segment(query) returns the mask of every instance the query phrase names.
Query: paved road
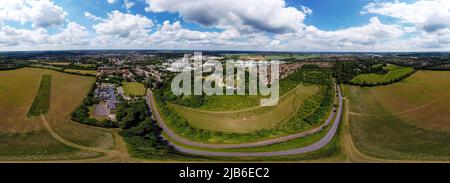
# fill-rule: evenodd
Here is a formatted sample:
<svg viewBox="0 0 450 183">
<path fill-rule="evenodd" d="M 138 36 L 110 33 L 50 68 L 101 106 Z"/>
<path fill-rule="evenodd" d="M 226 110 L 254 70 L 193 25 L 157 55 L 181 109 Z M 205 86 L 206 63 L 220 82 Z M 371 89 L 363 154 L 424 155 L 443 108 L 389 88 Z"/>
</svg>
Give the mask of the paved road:
<svg viewBox="0 0 450 183">
<path fill-rule="evenodd" d="M 325 136 L 317 142 L 311 145 L 305 147 L 283 151 L 263 152 L 246 153 L 244 152 L 216 152 L 197 150 L 190 149 L 182 147 L 172 143 L 169 141 L 170 145 L 176 150 L 185 153 L 198 155 L 215 156 L 278 156 L 300 154 L 306 153 L 318 150 L 328 144 L 332 140 L 336 133 L 339 126 L 343 108 L 342 103 L 342 98 L 341 89 L 337 85 L 336 90 L 338 97 L 339 105 L 334 122 L 331 128 Z M 265 141 L 247 144 L 253 146 L 245 146 L 246 144 L 224 145 L 206 144 L 195 142 L 190 141 L 179 136 L 169 129 L 160 116 L 158 111 L 155 109 L 153 114 L 159 124 L 165 133 L 166 133 L 174 140 L 180 143 L 192 146 L 202 147 L 209 148 L 240 148 L 241 145 L 245 145 L 242 147 L 252 147 L 261 146 Z M 147 98 L 150 109 L 154 109 L 155 103 L 153 94 L 150 90 L 147 94 Z M 266 145 L 276 143 L 280 143 L 274 141 L 279 139 L 275 139 L 273 140 L 269 140 Z M 334 111 L 330 116 L 327 121 L 328 125 L 334 115 Z"/>
</svg>

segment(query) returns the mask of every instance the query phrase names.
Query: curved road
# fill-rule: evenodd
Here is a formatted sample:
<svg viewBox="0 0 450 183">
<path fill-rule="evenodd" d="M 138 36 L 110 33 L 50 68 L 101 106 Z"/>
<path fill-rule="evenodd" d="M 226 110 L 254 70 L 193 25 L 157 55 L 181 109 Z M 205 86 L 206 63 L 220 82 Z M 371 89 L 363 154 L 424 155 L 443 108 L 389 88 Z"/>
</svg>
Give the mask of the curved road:
<svg viewBox="0 0 450 183">
<path fill-rule="evenodd" d="M 215 156 L 278 156 L 299 154 L 306 153 L 318 150 L 326 145 L 332 140 L 336 133 L 339 126 L 340 121 L 342 114 L 342 96 L 340 86 L 336 85 L 336 90 L 338 97 L 339 105 L 334 122 L 331 128 L 325 136 L 317 142 L 311 145 L 305 147 L 294 149 L 282 151 L 264 152 L 244 153 L 236 152 L 216 152 L 197 150 L 190 149 L 179 146 L 168 141 L 171 146 L 176 150 L 185 153 L 198 155 Z M 163 122 L 158 110 L 154 110 L 153 114 L 156 119 L 158 123 L 165 133 L 169 135 L 172 139 L 180 143 L 192 146 L 202 147 L 209 148 L 232 148 L 253 147 L 274 144 L 304 136 L 311 134 L 315 130 L 320 130 L 331 122 L 335 113 L 334 110 L 328 119 L 326 123 L 319 127 L 310 131 L 283 137 L 271 140 L 245 144 L 226 145 L 212 144 L 206 144 L 195 142 L 190 141 L 177 135 L 167 127 L 167 125 Z M 148 89 L 147 97 L 147 101 L 150 109 L 157 109 L 154 99 L 153 93 Z"/>
</svg>

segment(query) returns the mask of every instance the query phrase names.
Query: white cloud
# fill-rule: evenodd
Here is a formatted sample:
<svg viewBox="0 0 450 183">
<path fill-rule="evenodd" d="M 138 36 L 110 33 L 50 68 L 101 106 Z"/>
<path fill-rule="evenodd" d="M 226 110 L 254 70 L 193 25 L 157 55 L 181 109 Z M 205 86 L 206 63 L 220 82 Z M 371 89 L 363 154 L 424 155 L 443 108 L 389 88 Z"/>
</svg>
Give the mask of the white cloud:
<svg viewBox="0 0 450 183">
<path fill-rule="evenodd" d="M 53 44 L 66 45 L 78 45 L 78 46 L 82 45 L 86 45 L 90 42 L 86 39 L 89 33 L 87 32 L 85 27 L 78 24 L 74 22 L 69 22 L 66 28 L 59 33 L 55 35 L 49 37 L 49 42 Z"/>
<path fill-rule="evenodd" d="M 84 16 L 89 19 L 95 21 L 100 21 L 103 19 L 99 17 L 92 14 L 88 12 L 84 12 Z"/>
<path fill-rule="evenodd" d="M 117 0 L 108 0 L 106 1 L 110 4 L 113 4 L 117 2 Z"/>
<path fill-rule="evenodd" d="M 64 23 L 67 13 L 59 6 L 55 5 L 52 1 L 48 0 L 8 0 L 0 2 L 0 21 L 4 21 L 6 20 L 19 22 L 23 24 L 31 21 L 32 26 L 36 28 L 44 27 L 44 28 L 57 25 L 61 25 Z"/>
<path fill-rule="evenodd" d="M 335 51 L 344 50 L 362 50 L 378 49 L 381 44 L 385 46 L 394 41 L 395 42 L 404 35 L 404 30 L 399 25 L 387 25 L 382 23 L 377 17 L 373 17 L 368 24 L 361 26 L 347 28 L 334 31 L 324 31 L 312 26 L 308 26 L 303 30 L 296 33 L 289 33 L 275 36 L 275 39 L 280 40 L 282 44 L 288 48 L 299 50 L 337 50 Z M 377 51 L 379 50 L 372 50 Z"/>
<path fill-rule="evenodd" d="M 303 11 L 297 9 L 293 7 L 287 7 L 284 0 L 241 0 L 238 2 L 231 2 L 227 0 L 145 0 L 148 5 L 145 11 L 152 12 L 168 12 L 179 13 L 185 21 L 198 23 L 205 26 L 212 27 L 216 27 L 224 29 L 233 29 L 238 30 L 241 32 L 250 33 L 260 31 L 275 33 L 293 32 L 302 27 L 306 14 L 311 13 L 311 9 L 303 8 Z"/>
<path fill-rule="evenodd" d="M 384 2 L 370 3 L 364 7 L 363 13 L 369 13 L 376 14 L 393 17 L 401 20 L 402 22 L 414 24 L 417 28 L 423 30 L 427 32 L 433 32 L 450 27 L 450 0 L 419 0 L 413 3 L 408 3 L 396 1 L 394 2 Z"/>
<path fill-rule="evenodd" d="M 108 14 L 108 18 L 103 20 L 99 23 L 93 26 L 93 27 L 97 34 L 102 35 L 106 35 L 115 37 L 119 38 L 134 39 L 138 39 L 143 36 L 147 35 L 153 25 L 153 21 L 144 16 L 140 15 L 126 14 L 120 12 L 116 10 Z M 110 38 L 113 39 L 115 38 Z"/>
<path fill-rule="evenodd" d="M 28 44 L 35 44 L 46 43 L 47 39 L 46 35 L 47 31 L 46 30 L 41 28 L 33 30 L 21 29 L 16 29 L 9 26 L 4 26 L 0 28 L 0 46 L 4 47 L 5 46 L 12 46 Z"/>
<path fill-rule="evenodd" d="M 146 0 L 147 6 L 145 11 L 156 12 L 169 12 L 178 13 L 185 21 L 197 23 L 207 27 L 213 27 L 221 29 L 212 31 L 206 30 L 191 30 L 183 26 L 180 21 L 170 22 L 166 20 L 161 20 L 161 24 L 155 26 L 155 22 L 147 17 L 139 14 L 125 13 L 116 10 L 109 13 L 105 19 L 84 11 L 83 16 L 95 22 L 92 27 L 95 32 L 89 32 L 87 28 L 67 19 L 67 13 L 60 7 L 49 0 L 9 0 L 0 2 L 0 50 L 16 48 L 21 49 L 109 48 L 198 49 L 268 50 L 313 51 L 387 51 L 450 50 L 450 0 L 422 0 L 412 3 L 376 1 L 365 6 L 361 13 L 374 14 L 379 17 L 388 16 L 398 20 L 388 24 L 384 23 L 377 17 L 372 17 L 368 24 L 330 31 L 325 31 L 311 25 L 307 25 L 303 23 L 307 15 L 312 14 L 314 10 L 301 6 L 299 8 L 287 7 L 284 0 L 242 0 L 238 3 L 222 0 Z M 18 22 L 32 26 L 27 29 L 14 27 L 9 21 Z M 128 10 L 135 5 L 136 1 L 123 0 L 123 7 Z M 48 28 L 55 26 L 58 33 L 51 33 Z"/>
<path fill-rule="evenodd" d="M 133 7 L 134 5 L 135 7 L 135 3 L 133 1 L 129 0 L 124 0 L 124 5 L 127 10 Z"/>
<path fill-rule="evenodd" d="M 33 30 L 21 29 L 13 28 L 9 26 L 5 26 L 0 28 L 0 47 L 9 47 L 13 46 L 28 47 L 33 49 L 45 47 L 51 47 L 54 49 L 59 49 L 66 48 L 72 46 L 80 46 L 88 44 L 87 38 L 88 34 L 85 27 L 81 26 L 74 22 L 69 22 L 66 27 L 61 32 L 54 35 L 49 35 L 47 31 L 42 28 L 38 28 Z"/>
</svg>

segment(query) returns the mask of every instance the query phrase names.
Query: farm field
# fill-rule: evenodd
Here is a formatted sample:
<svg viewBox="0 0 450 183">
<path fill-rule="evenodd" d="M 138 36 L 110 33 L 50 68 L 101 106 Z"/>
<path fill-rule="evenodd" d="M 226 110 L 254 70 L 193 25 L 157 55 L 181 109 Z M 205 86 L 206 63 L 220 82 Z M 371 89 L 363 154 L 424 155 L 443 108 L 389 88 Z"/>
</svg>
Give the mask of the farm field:
<svg viewBox="0 0 450 183">
<path fill-rule="evenodd" d="M 268 129 L 272 128 L 282 121 L 289 118 L 293 114 L 294 114 L 301 105 L 303 100 L 317 92 L 319 90 L 317 86 L 299 86 L 293 91 L 287 94 L 281 98 L 278 105 L 271 107 L 256 107 L 242 110 L 232 111 L 208 111 L 189 108 L 176 105 L 172 105 L 175 112 L 184 118 L 194 127 L 207 130 L 222 132 L 248 133 L 263 129 Z"/>
<path fill-rule="evenodd" d="M 356 84 L 360 85 L 367 84 L 373 85 L 390 83 L 401 79 L 405 77 L 414 72 L 414 69 L 409 67 L 403 67 L 390 64 L 382 68 L 389 73 L 386 74 L 376 74 L 372 73 L 368 74 L 361 74 L 352 79 L 350 82 Z"/>
<path fill-rule="evenodd" d="M 365 88 L 353 86 L 346 86 L 346 94 L 350 101 L 350 124 L 351 134 L 354 140 L 356 147 L 366 154 L 376 157 L 391 159 L 428 160 L 450 160 L 450 112 L 450 96 L 449 92 L 450 86 L 450 72 L 440 71 L 418 71 L 413 75 L 401 82 L 390 85 L 370 88 Z"/>
<path fill-rule="evenodd" d="M 71 64 L 70 62 L 48 62 L 47 64 L 51 65 L 60 66 L 67 66 Z"/>
<path fill-rule="evenodd" d="M 51 83 L 51 75 L 43 75 L 36 95 L 28 113 L 28 116 L 40 116 L 38 115 L 43 114 L 47 113 L 50 106 Z"/>
<path fill-rule="evenodd" d="M 143 84 L 138 82 L 122 82 L 123 88 L 126 95 L 137 96 L 144 96 L 145 94 L 145 88 Z"/>
<path fill-rule="evenodd" d="M 83 74 L 92 75 L 94 76 L 97 75 L 97 71 L 95 70 L 86 70 L 70 69 L 64 69 L 64 72 L 79 74 Z"/>
<path fill-rule="evenodd" d="M 76 66 L 87 67 L 85 68 L 94 67 L 97 65 L 93 64 L 79 64 Z"/>
<path fill-rule="evenodd" d="M 69 117 L 71 112 L 80 104 L 88 92 L 90 87 L 94 81 L 95 78 L 72 75 L 50 70 L 33 68 L 23 68 L 18 70 L 0 71 L 0 78 L 0 114 L 1 118 L 0 125 L 0 160 L 60 160 L 94 158 L 102 155 L 96 152 L 82 150 L 70 147 L 58 141 L 46 130 L 40 117 L 27 117 L 27 113 L 33 102 L 34 97 L 39 87 L 43 75 L 51 75 L 51 85 L 50 106 L 48 112 L 45 116 L 50 126 L 58 135 L 71 142 L 85 146 L 92 147 L 110 149 L 113 145 L 112 136 L 109 132 L 93 128 L 82 126 L 71 121 Z"/>
<path fill-rule="evenodd" d="M 62 71 L 63 69 L 62 67 L 58 67 L 53 65 L 47 65 L 37 64 L 33 64 L 30 66 L 35 67 L 47 69 L 58 70 Z"/>
</svg>

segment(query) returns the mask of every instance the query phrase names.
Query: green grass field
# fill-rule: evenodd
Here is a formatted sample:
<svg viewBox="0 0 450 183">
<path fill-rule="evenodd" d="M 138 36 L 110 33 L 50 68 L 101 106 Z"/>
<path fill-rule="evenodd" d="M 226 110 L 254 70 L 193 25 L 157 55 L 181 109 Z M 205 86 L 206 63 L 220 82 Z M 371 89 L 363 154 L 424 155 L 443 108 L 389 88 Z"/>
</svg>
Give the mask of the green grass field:
<svg viewBox="0 0 450 183">
<path fill-rule="evenodd" d="M 235 95 L 229 96 L 225 95 L 217 96 L 219 95 L 214 95 L 212 96 L 205 96 L 203 104 L 199 107 L 197 108 L 199 109 L 213 111 L 221 111 L 234 110 L 238 110 L 252 107 L 256 106 L 260 104 L 260 95 L 252 96 L 247 95 L 243 96 L 239 95 Z"/>
<path fill-rule="evenodd" d="M 75 108 L 80 104 L 87 94 L 95 78 L 73 75 L 45 69 L 29 68 L 16 69 L 18 70 L 0 71 L 0 78 L 0 114 L 0 160 L 56 160 L 79 159 L 98 157 L 100 154 L 93 152 L 72 148 L 63 144 L 52 137 L 44 127 L 40 117 L 27 117 L 27 113 L 31 106 L 39 88 L 43 75 L 51 75 L 51 85 L 50 106 L 48 112 L 44 115 L 49 124 L 58 135 L 71 142 L 85 146 L 105 148 L 113 148 L 113 142 L 111 133 L 103 130 L 83 126 L 71 121 L 69 117 Z"/>
<path fill-rule="evenodd" d="M 145 94 L 145 88 L 143 84 L 138 82 L 122 82 L 123 87 L 125 94 L 132 96 L 144 96 Z"/>
<path fill-rule="evenodd" d="M 97 71 L 95 70 L 87 70 L 71 69 L 64 69 L 64 72 L 70 73 L 81 74 L 96 76 L 97 75 Z"/>
<path fill-rule="evenodd" d="M 60 70 L 60 71 L 65 70 L 61 67 L 57 67 L 56 65 L 46 65 L 38 64 L 34 64 L 30 66 L 35 67 L 47 69 Z"/>
<path fill-rule="evenodd" d="M 398 80 L 414 72 L 414 69 L 409 67 L 403 67 L 390 64 L 382 68 L 387 71 L 389 72 L 386 74 L 373 74 L 375 73 L 367 74 L 361 74 L 357 76 L 350 81 L 351 83 L 359 85 L 368 84 L 373 85 L 390 83 Z"/>
<path fill-rule="evenodd" d="M 39 88 L 35 97 L 33 103 L 28 112 L 28 116 L 39 116 L 40 114 L 44 114 L 48 112 L 50 105 L 51 84 L 51 75 L 43 75 L 42 78 Z"/>
<path fill-rule="evenodd" d="M 253 96 L 251 95 L 213 95 L 211 96 L 205 96 L 202 105 L 198 109 L 210 111 L 221 111 L 240 110 L 249 108 L 259 106 L 262 96 L 258 95 Z M 280 80 L 280 88 L 279 95 L 282 96 L 287 93 L 291 91 L 298 86 L 299 82 L 291 80 Z"/>
<path fill-rule="evenodd" d="M 312 95 L 318 91 L 318 87 L 314 86 L 299 86 L 291 92 L 281 97 L 278 105 L 270 107 L 255 107 L 242 110 L 232 111 L 224 111 L 216 112 L 212 111 L 198 110 L 190 108 L 174 105 L 173 106 L 174 111 L 185 119 L 194 127 L 207 130 L 222 132 L 248 133 L 263 129 L 269 129 L 274 127 L 282 121 L 287 119 L 296 112 L 298 108 L 302 105 L 303 100 Z"/>
<path fill-rule="evenodd" d="M 370 88 L 363 88 L 355 86 L 346 86 L 346 94 L 350 99 L 350 117 L 351 133 L 358 149 L 369 155 L 377 157 L 392 159 L 431 160 L 450 160 L 450 112 L 450 96 L 449 92 L 450 84 L 450 72 L 428 71 L 418 71 L 415 74 L 401 82 L 390 85 Z"/>
</svg>

